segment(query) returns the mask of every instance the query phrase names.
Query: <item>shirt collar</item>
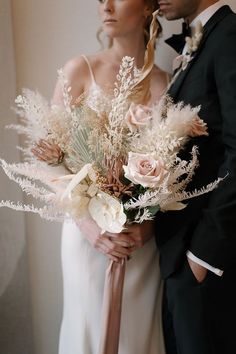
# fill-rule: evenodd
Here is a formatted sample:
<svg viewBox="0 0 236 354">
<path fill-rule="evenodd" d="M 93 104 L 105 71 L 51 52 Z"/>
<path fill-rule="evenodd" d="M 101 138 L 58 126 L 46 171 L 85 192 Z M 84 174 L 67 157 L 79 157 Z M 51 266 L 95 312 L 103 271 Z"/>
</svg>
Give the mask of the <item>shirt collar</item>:
<svg viewBox="0 0 236 354">
<path fill-rule="evenodd" d="M 201 21 L 202 26 L 204 26 L 208 21 L 215 13 L 215 12 L 223 6 L 224 6 L 224 2 L 220 0 L 219 1 L 212 5 L 207 8 L 202 12 L 190 23 L 190 27 L 195 26 L 197 22 Z"/>
</svg>

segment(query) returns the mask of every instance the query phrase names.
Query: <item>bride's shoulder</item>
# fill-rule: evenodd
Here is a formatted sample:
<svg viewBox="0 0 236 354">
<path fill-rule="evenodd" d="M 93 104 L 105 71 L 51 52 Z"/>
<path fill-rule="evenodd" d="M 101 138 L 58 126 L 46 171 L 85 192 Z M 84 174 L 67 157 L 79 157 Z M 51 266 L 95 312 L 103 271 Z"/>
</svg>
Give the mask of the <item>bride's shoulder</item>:
<svg viewBox="0 0 236 354">
<path fill-rule="evenodd" d="M 62 69 L 67 82 L 71 89 L 70 93 L 74 101 L 76 101 L 78 97 L 86 91 L 91 81 L 89 69 L 85 59 L 82 55 L 68 60 L 65 64 Z M 52 101 L 57 104 L 61 104 L 63 100 L 63 94 L 60 80 L 58 80 L 55 87 Z"/>
<path fill-rule="evenodd" d="M 86 55 L 81 55 L 73 58 L 67 61 L 64 67 L 64 71 L 66 75 L 69 79 L 75 79 L 73 78 L 80 79 L 84 79 L 85 81 L 91 77 L 91 72 L 92 72 L 103 65 L 107 63 L 106 56 L 106 55 L 103 51 L 94 54 Z"/>
<path fill-rule="evenodd" d="M 107 50 L 103 50 L 96 53 L 92 54 L 86 56 L 87 62 L 88 60 L 90 67 L 91 65 L 92 70 L 101 68 L 103 66 L 108 64 L 109 60 L 109 51 Z"/>
<path fill-rule="evenodd" d="M 83 55 L 81 55 L 76 57 L 75 57 L 68 60 L 65 64 L 63 68 L 64 73 L 67 79 L 71 82 L 73 82 L 79 80 L 80 82 L 87 79 L 89 77 L 89 73 L 88 66 L 85 59 Z"/>
<path fill-rule="evenodd" d="M 93 74 L 94 70 L 99 64 L 100 58 L 100 54 L 96 54 L 92 55 L 80 55 L 76 57 L 70 59 L 64 64 L 63 71 L 65 76 L 69 84 L 72 88 L 73 93 L 80 94 L 78 93 L 86 92 L 90 86 L 94 76 Z"/>
</svg>

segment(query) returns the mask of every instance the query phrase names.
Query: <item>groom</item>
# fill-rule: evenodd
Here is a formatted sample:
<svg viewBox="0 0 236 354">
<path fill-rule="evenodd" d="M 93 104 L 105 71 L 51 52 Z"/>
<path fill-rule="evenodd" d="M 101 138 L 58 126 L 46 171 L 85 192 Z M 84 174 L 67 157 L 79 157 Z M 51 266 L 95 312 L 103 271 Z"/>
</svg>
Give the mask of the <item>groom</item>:
<svg viewBox="0 0 236 354">
<path fill-rule="evenodd" d="M 156 219 L 156 237 L 161 257 L 160 262 L 162 274 L 166 281 L 166 295 L 168 312 L 173 325 L 178 354 L 231 354 L 236 353 L 235 335 L 236 331 L 236 297 L 236 16 L 229 7 L 217 0 L 159 0 L 160 9 L 167 20 L 183 19 L 191 28 L 200 20 L 203 27 L 203 37 L 196 50 L 190 52 L 187 45 L 183 42 L 181 47 L 181 37 L 175 35 L 166 42 L 177 48 L 180 56 L 176 77 L 169 90 L 169 95 L 177 102 L 182 101 L 193 106 L 201 105 L 200 116 L 208 125 L 209 136 L 192 139 L 182 156 L 188 159 L 193 144 L 198 146 L 200 165 L 189 187 L 190 190 L 204 186 L 220 177 L 226 177 L 217 189 L 212 192 L 191 200 L 184 211 L 160 213 Z M 186 66 L 181 65 L 187 54 L 191 59 Z M 167 349 L 169 344 L 167 331 Z"/>
<path fill-rule="evenodd" d="M 193 28 L 200 20 L 203 27 L 202 39 L 194 49 L 184 43 L 184 37 L 190 34 L 184 34 L 183 38 L 176 36 L 167 42 L 177 48 L 179 55 L 179 66 L 175 73 L 175 79 L 168 92 L 175 102 L 183 101 L 194 106 L 201 105 L 200 116 L 208 125 L 209 136 L 192 139 L 182 155 L 185 159 L 189 158 L 192 145 L 198 145 L 200 165 L 192 181 L 189 185 L 189 190 L 203 187 L 220 177 L 226 177 L 216 190 L 191 200 L 183 211 L 159 213 L 156 219 L 156 238 L 160 254 L 160 263 L 162 275 L 165 279 L 167 307 L 166 313 L 171 317 L 169 322 L 173 326 L 178 354 L 231 354 L 236 353 L 235 335 L 236 331 L 236 264 L 236 15 L 220 1 L 214 0 L 158 0 L 163 15 L 169 20 L 182 19 Z M 127 241 L 133 235 L 135 242 L 135 248 L 141 247 L 152 234 L 153 223 L 146 222 L 140 225 L 131 225 Z M 171 330 L 168 329 L 166 338 L 167 354 L 176 353 L 168 350 L 171 346 Z M 188 57 L 188 64 L 184 61 Z"/>
</svg>

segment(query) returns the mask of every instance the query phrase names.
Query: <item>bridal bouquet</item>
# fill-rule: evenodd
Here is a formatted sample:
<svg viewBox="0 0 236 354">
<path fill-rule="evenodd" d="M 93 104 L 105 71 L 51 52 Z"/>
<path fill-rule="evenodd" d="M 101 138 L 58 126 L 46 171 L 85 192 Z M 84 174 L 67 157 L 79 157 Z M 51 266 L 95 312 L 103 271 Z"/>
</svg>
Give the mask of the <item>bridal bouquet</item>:
<svg viewBox="0 0 236 354">
<path fill-rule="evenodd" d="M 217 186 L 218 180 L 198 191 L 186 192 L 186 187 L 191 180 L 198 163 L 196 145 L 192 150 L 192 158 L 188 161 L 182 160 L 178 155 L 190 137 L 207 135 L 207 125 L 198 117 L 199 107 L 192 108 L 181 103 L 173 104 L 168 96 L 164 96 L 156 105 L 150 107 L 130 102 L 129 97 L 141 73 L 133 69 L 133 58 L 124 57 L 120 69 L 113 99 L 105 107 L 103 102 L 98 102 L 95 110 L 91 109 L 83 97 L 78 107 L 71 105 L 70 89 L 62 71 L 60 75 L 64 94 L 64 107 L 50 106 L 40 94 L 26 90 L 16 99 L 17 111 L 23 119 L 23 125 L 11 126 L 28 137 L 24 151 L 26 162 L 10 165 L 1 159 L 1 164 L 8 177 L 18 183 L 24 191 L 44 203 L 42 207 L 14 204 L 9 201 L 1 202 L 0 206 L 6 206 L 19 210 L 32 211 L 49 220 L 63 220 L 70 217 L 76 222 L 88 214 L 94 219 L 103 232 L 120 233 L 127 223 L 153 219 L 158 211 L 179 210 L 187 206 L 181 202 L 209 191 Z M 56 157 L 47 163 L 38 160 L 33 151 L 39 142 L 43 146 L 55 146 Z M 51 166 L 62 162 L 60 167 Z"/>
</svg>

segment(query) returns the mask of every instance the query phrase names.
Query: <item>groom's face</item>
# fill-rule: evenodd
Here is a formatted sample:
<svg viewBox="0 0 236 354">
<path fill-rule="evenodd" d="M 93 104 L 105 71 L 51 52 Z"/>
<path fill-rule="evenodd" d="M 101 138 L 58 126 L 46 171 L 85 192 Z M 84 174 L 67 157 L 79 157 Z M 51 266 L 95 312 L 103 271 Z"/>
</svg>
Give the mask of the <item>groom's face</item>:
<svg viewBox="0 0 236 354">
<path fill-rule="evenodd" d="M 190 22 L 200 13 L 202 8 L 207 1 L 207 0 L 158 0 L 159 5 L 161 11 L 166 18 L 166 19 L 170 20 L 174 20 L 182 18 L 191 20 L 190 21 Z M 208 2 L 212 1 L 208 0 Z"/>
</svg>

